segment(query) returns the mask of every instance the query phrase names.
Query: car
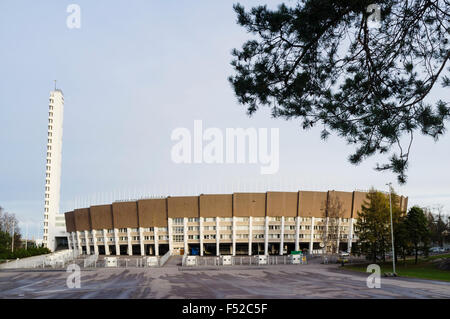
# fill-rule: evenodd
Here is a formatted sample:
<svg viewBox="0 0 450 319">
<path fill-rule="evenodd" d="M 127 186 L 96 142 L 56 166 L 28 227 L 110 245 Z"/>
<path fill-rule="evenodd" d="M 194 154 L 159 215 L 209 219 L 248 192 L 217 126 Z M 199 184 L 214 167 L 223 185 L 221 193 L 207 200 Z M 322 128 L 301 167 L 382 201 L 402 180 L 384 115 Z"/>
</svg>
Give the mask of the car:
<svg viewBox="0 0 450 319">
<path fill-rule="evenodd" d="M 433 247 L 428 250 L 432 253 L 441 253 L 445 252 L 445 249 L 441 247 Z"/>
<path fill-rule="evenodd" d="M 339 257 L 349 257 L 350 255 L 350 253 L 342 251 L 339 253 Z"/>
</svg>

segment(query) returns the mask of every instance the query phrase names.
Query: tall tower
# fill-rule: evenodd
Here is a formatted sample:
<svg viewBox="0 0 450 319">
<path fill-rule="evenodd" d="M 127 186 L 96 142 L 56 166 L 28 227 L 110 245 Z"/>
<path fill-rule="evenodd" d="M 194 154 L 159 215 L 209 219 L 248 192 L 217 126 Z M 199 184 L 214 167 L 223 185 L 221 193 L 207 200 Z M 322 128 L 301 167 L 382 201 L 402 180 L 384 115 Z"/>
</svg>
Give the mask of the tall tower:
<svg viewBox="0 0 450 319">
<path fill-rule="evenodd" d="M 63 92 L 55 87 L 55 90 L 50 92 L 48 120 L 48 128 L 46 158 L 45 202 L 44 209 L 44 222 L 43 245 L 53 251 L 57 248 L 56 236 L 61 235 L 60 232 L 61 227 L 66 227 L 62 223 L 61 217 L 59 216 L 60 196 L 61 165 L 62 153 L 63 120 L 64 100 Z"/>
</svg>

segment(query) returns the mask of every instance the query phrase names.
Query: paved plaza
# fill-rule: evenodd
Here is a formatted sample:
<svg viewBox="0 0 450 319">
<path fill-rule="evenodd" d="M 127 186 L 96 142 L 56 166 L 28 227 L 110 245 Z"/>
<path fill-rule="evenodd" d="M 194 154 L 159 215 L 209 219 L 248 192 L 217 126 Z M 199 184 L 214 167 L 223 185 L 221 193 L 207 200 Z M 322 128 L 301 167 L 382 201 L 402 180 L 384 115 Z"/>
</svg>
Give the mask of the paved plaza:
<svg viewBox="0 0 450 319">
<path fill-rule="evenodd" d="M 171 259 L 163 268 L 100 268 L 81 271 L 81 287 L 69 289 L 66 284 L 69 273 L 63 270 L 0 270 L 0 298 L 195 298 L 353 298 L 450 298 L 450 283 L 402 278 L 381 278 L 381 289 L 369 289 L 366 284 L 367 274 L 342 270 L 335 264 L 281 265 L 259 266 L 238 266 L 215 268 L 182 268 Z"/>
</svg>

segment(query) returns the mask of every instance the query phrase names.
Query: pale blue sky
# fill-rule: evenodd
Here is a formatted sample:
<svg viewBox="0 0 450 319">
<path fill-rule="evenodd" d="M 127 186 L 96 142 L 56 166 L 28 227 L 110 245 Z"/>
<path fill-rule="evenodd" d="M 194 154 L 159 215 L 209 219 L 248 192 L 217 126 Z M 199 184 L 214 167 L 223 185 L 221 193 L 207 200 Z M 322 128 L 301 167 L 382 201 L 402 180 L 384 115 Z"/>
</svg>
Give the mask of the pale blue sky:
<svg viewBox="0 0 450 319">
<path fill-rule="evenodd" d="M 353 149 L 334 136 L 324 143 L 319 139 L 319 130 L 303 132 L 297 122 L 271 119 L 267 111 L 260 111 L 252 119 L 246 116 L 244 107 L 238 105 L 227 79 L 232 72 L 230 51 L 249 37 L 237 24 L 231 1 L 166 1 L 10 1 L 2 0 L 0 4 L 0 150 L 0 205 L 19 217 L 23 231 L 25 223 L 29 224 L 30 235 L 40 235 L 43 215 L 48 96 L 55 78 L 65 95 L 62 177 L 62 211 L 90 202 L 108 201 L 138 194 L 175 194 L 206 192 L 296 189 L 317 190 L 337 189 L 349 191 L 374 187 L 385 190 L 387 181 L 394 182 L 398 192 L 410 196 L 409 204 L 429 205 L 441 203 L 450 210 L 450 171 L 448 167 L 450 155 L 450 136 L 435 144 L 431 138 L 416 137 L 412 153 L 407 185 L 399 187 L 393 174 L 374 172 L 373 167 L 382 158 L 373 158 L 358 166 L 349 165 L 347 157 Z M 280 169 L 276 175 L 260 176 L 259 165 L 202 164 L 182 165 L 171 162 L 170 151 L 174 143 L 170 138 L 172 130 L 178 127 L 192 128 L 195 119 L 203 120 L 204 127 L 230 128 L 241 127 L 278 127 L 280 131 Z M 81 6 L 81 29 L 67 29 L 66 24 L 66 8 L 71 2 Z M 279 1 L 240 1 L 246 8 L 263 2 L 275 6 Z M 449 94 L 440 89 L 434 91 L 433 100 Z"/>
</svg>

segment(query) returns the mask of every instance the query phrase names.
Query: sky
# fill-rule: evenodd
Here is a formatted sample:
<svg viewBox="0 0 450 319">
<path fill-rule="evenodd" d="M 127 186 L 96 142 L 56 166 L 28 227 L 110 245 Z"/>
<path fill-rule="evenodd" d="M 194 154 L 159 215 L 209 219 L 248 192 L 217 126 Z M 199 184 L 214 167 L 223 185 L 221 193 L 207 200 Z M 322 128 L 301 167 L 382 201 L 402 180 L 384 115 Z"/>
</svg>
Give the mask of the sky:
<svg viewBox="0 0 450 319">
<path fill-rule="evenodd" d="M 450 213 L 450 138 L 447 134 L 436 143 L 430 138 L 416 135 L 410 159 L 407 184 L 399 186 L 395 174 L 373 170 L 377 162 L 384 162 L 387 158 L 375 156 L 356 166 L 346 160 L 355 148 L 333 135 L 325 142 L 320 139 L 320 128 L 303 131 L 299 122 L 271 118 L 267 108 L 248 118 L 244 106 L 239 105 L 227 78 L 233 74 L 231 50 L 251 38 L 236 22 L 236 16 L 232 8 L 234 1 L 179 0 L 87 1 L 22 1 L 2 0 L 0 4 L 0 206 L 18 217 L 23 235 L 42 237 L 47 131 L 48 99 L 55 80 L 65 96 L 61 191 L 61 213 L 92 204 L 109 203 L 115 200 L 141 197 L 242 191 L 295 190 L 367 190 L 372 187 L 387 191 L 386 183 L 392 182 L 397 192 L 409 197 L 409 205 L 431 206 L 444 205 L 444 212 Z M 186 128 L 193 132 L 195 120 L 201 120 L 204 128 L 217 128 L 223 132 L 228 128 L 279 128 L 279 170 L 274 174 L 261 176 L 259 164 L 210 164 L 204 163 L 176 164 L 170 156 L 175 143 L 170 137 L 175 128 Z M 81 9 L 81 28 L 69 29 L 66 24 L 68 4 L 77 3 Z M 280 1 L 239 1 L 247 8 L 260 4 L 276 7 Z M 432 100 L 448 97 L 448 91 L 438 88 L 430 95 Z"/>
</svg>

